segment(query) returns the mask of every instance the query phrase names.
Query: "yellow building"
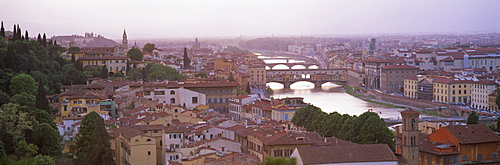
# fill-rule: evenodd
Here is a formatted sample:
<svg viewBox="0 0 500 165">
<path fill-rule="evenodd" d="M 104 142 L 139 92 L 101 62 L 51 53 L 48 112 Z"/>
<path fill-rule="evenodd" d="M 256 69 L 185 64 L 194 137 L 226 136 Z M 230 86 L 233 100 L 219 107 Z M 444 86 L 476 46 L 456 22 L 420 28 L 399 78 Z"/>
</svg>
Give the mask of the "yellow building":
<svg viewBox="0 0 500 165">
<path fill-rule="evenodd" d="M 114 130 L 110 133 L 111 141 L 111 148 L 114 152 L 113 157 L 117 165 L 133 165 L 137 164 L 146 165 L 152 165 L 163 164 L 157 160 L 162 160 L 162 156 L 160 155 L 164 152 L 156 153 L 161 150 L 161 141 L 158 141 L 158 138 L 155 138 L 153 134 L 158 134 L 159 137 L 164 131 L 157 131 L 157 133 L 153 133 L 153 131 L 147 131 L 149 130 L 142 131 L 133 127 L 122 127 Z"/>
<path fill-rule="evenodd" d="M 417 98 L 417 80 L 418 82 L 417 76 L 409 76 L 411 77 L 406 77 L 404 80 L 404 96 L 407 97 L 413 98 Z"/>
<path fill-rule="evenodd" d="M 86 66 L 106 66 L 109 72 L 114 72 L 112 73 L 121 72 L 126 73 L 127 57 L 107 56 L 103 57 L 82 57 L 78 59 L 83 63 L 84 68 Z"/>
<path fill-rule="evenodd" d="M 257 57 L 259 56 L 255 54 L 247 54 L 249 55 L 245 55 L 243 61 L 244 64 L 249 65 L 262 64 L 265 62 Z"/>
<path fill-rule="evenodd" d="M 235 62 L 231 60 L 221 59 L 217 59 L 215 60 L 214 61 L 214 70 L 218 70 L 223 69 L 233 70 L 234 68 L 233 69 Z"/>
<path fill-rule="evenodd" d="M 470 91 L 473 81 L 469 80 L 462 80 L 454 78 L 450 78 L 438 77 L 433 80 L 433 93 L 434 101 L 438 102 L 447 103 L 445 104 L 463 103 L 467 104 L 470 103 L 471 92 Z"/>
<path fill-rule="evenodd" d="M 257 86 L 259 88 L 265 88 L 267 81 L 265 65 L 250 65 L 248 69 L 248 73 L 250 74 L 250 79 L 249 84 Z"/>
<path fill-rule="evenodd" d="M 489 109 L 492 111 L 497 111 L 498 113 L 499 108 L 498 110 L 498 105 L 496 103 L 496 98 L 498 94 L 499 90 L 498 87 L 497 89 L 493 91 L 489 96 L 488 94 L 488 98 L 489 102 L 488 100 Z"/>
<path fill-rule="evenodd" d="M 60 110 L 61 118 L 55 118 L 56 122 L 62 122 L 62 118 L 68 117 L 75 116 L 79 114 L 87 114 L 94 111 L 100 114 L 106 115 L 110 115 L 110 111 L 105 111 L 101 110 L 101 106 L 99 103 L 100 100 L 104 100 L 107 98 L 105 97 L 89 91 L 69 91 L 63 93 L 59 95 L 60 105 L 61 105 Z"/>
</svg>

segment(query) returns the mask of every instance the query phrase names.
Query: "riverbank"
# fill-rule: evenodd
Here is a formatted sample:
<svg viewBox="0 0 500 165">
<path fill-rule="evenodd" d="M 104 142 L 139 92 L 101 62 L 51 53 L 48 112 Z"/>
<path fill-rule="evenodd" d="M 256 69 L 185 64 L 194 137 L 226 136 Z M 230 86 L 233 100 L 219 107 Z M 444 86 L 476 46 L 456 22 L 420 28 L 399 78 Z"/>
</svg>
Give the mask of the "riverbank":
<svg viewBox="0 0 500 165">
<path fill-rule="evenodd" d="M 350 95 L 365 101 L 373 103 L 390 107 L 395 108 L 411 108 L 418 111 L 425 111 L 424 109 L 407 105 L 400 104 L 389 102 L 384 101 L 375 99 L 372 97 L 360 91 L 359 87 L 352 87 L 345 85 L 342 87 L 344 88 L 346 93 Z M 426 115 L 435 116 L 440 116 L 439 114 L 430 112 L 429 113 L 425 112 Z"/>
</svg>

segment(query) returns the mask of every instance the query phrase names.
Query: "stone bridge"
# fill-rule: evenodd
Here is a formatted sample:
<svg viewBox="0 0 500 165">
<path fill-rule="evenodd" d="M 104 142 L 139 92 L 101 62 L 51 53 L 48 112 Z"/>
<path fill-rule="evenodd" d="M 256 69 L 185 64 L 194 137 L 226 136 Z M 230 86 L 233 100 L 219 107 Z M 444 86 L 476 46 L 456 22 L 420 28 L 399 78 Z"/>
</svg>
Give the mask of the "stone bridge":
<svg viewBox="0 0 500 165">
<path fill-rule="evenodd" d="M 271 70 L 275 70 L 273 68 L 278 65 L 284 65 L 288 67 L 288 69 L 290 69 L 295 66 L 303 66 L 307 69 L 310 69 L 311 66 L 317 66 L 319 69 L 320 67 L 321 66 L 315 63 L 312 63 L 304 62 L 302 63 L 268 63 L 264 64 Z"/>
<path fill-rule="evenodd" d="M 267 81 L 270 82 L 275 82 L 283 84 L 285 90 L 290 89 L 290 85 L 296 82 L 301 81 L 307 81 L 315 84 L 315 89 L 320 89 L 322 84 L 328 82 L 347 82 L 347 69 L 343 68 L 338 68 L 336 69 L 291 69 L 269 70 L 266 71 Z"/>
</svg>

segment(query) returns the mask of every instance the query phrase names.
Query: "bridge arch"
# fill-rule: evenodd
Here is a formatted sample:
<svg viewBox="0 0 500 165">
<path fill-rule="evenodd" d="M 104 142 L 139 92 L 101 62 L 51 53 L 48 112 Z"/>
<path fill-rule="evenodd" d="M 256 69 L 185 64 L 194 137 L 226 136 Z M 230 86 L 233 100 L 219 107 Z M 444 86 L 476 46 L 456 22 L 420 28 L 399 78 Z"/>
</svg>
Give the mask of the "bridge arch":
<svg viewBox="0 0 500 165">
<path fill-rule="evenodd" d="M 305 69 L 308 67 L 302 64 L 297 64 L 292 66 L 291 65 L 290 69 Z"/>
<path fill-rule="evenodd" d="M 309 69 L 319 69 L 320 68 L 319 65 L 310 65 L 306 68 Z"/>
<path fill-rule="evenodd" d="M 281 69 L 285 68 L 286 69 L 291 69 L 290 66 L 283 64 L 275 64 L 277 65 L 270 66 L 271 70 Z"/>
</svg>

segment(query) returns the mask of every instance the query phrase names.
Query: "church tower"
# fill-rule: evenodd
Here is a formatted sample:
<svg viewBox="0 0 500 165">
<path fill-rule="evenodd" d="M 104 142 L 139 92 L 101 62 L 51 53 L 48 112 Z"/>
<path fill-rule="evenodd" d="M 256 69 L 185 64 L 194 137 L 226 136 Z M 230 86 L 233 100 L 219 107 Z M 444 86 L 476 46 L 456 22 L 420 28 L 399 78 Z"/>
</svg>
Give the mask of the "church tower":
<svg viewBox="0 0 500 165">
<path fill-rule="evenodd" d="M 187 52 L 187 48 L 185 46 L 184 50 L 183 61 L 183 69 L 191 69 L 190 62 L 191 64 L 191 62 L 188 56 Z"/>
<path fill-rule="evenodd" d="M 124 49 L 128 49 L 128 44 L 127 35 L 125 29 L 124 30 L 122 40 L 122 48 Z"/>
<path fill-rule="evenodd" d="M 192 47 L 194 51 L 195 50 L 200 50 L 201 49 L 201 45 L 198 40 L 198 38 L 195 38 L 195 42 L 194 42 Z"/>
<path fill-rule="evenodd" d="M 418 132 L 419 115 L 420 113 L 412 109 L 408 109 L 406 110 L 401 112 L 402 120 L 402 156 L 408 161 L 409 165 L 418 165 L 419 163 L 419 147 L 418 138 L 419 130 Z"/>
</svg>

